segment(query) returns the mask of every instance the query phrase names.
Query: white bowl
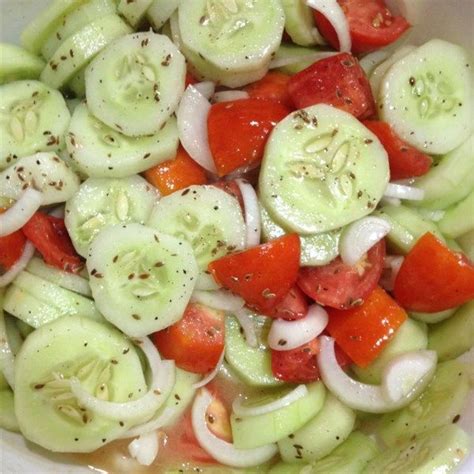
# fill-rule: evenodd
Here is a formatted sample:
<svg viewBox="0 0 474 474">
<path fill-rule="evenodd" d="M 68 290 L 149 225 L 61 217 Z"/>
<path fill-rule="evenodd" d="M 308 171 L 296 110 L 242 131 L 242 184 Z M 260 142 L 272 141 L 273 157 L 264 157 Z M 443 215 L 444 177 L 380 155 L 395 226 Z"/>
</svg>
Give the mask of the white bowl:
<svg viewBox="0 0 474 474">
<path fill-rule="evenodd" d="M 390 6 L 397 8 L 406 16 L 414 27 L 408 39 L 410 43 L 419 44 L 431 38 L 442 38 L 462 45 L 472 54 L 474 50 L 474 37 L 473 33 L 474 13 L 474 0 L 386 0 Z M 7 474 L 78 474 L 90 472 L 89 468 L 68 463 L 60 456 L 55 455 L 26 442 L 20 435 L 13 434 L 0 429 L 0 473 Z M 18 43 L 20 33 L 25 24 L 48 4 L 51 0 L 0 0 L 0 41 Z M 460 425 L 474 438 L 474 392 L 472 390 L 465 410 L 461 417 Z M 458 472 L 462 474 L 474 474 L 474 452 L 470 457 L 462 464 Z M 464 357 L 474 366 L 474 350 Z"/>
</svg>

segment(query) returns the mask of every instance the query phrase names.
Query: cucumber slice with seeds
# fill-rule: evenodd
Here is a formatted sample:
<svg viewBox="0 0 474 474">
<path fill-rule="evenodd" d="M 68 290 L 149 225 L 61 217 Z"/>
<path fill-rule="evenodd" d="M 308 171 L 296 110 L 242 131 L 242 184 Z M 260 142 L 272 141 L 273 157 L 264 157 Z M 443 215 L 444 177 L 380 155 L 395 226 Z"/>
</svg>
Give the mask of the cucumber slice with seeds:
<svg viewBox="0 0 474 474">
<path fill-rule="evenodd" d="M 166 36 L 148 32 L 128 35 L 115 42 L 104 50 L 89 66 L 86 71 L 86 91 L 88 107 L 95 116 L 110 127 L 129 136 L 156 134 L 176 109 L 184 89 L 186 69 L 183 55 Z"/>
<path fill-rule="evenodd" d="M 90 276 L 90 286 L 97 306 L 108 320 L 128 335 L 136 337 L 147 335 L 170 326 L 181 318 L 192 294 L 198 273 L 197 266 L 190 245 L 186 242 L 138 224 L 108 226 L 98 234 L 90 246 L 87 266 Z"/>
<path fill-rule="evenodd" d="M 266 147 L 259 180 L 259 190 L 263 205 L 277 222 L 284 227 L 303 234 L 320 233 L 339 228 L 372 212 L 384 193 L 389 177 L 387 153 L 375 136 L 350 114 L 329 106 L 320 104 L 292 113 L 274 128 Z"/>
<path fill-rule="evenodd" d="M 295 44 L 303 46 L 308 46 L 318 44 L 321 37 L 316 28 L 313 15 L 313 10 L 302 0 L 283 0 L 281 1 L 285 16 L 285 30 Z"/>
<path fill-rule="evenodd" d="M 13 392 L 9 389 L 5 389 L 0 391 L 0 427 L 9 431 L 20 432 L 20 428 L 15 414 L 14 407 L 14 397 Z"/>
<path fill-rule="evenodd" d="M 151 5 L 153 0 L 120 0 L 118 7 L 118 13 L 125 18 L 130 25 L 135 28 L 140 25 L 143 20 L 148 9 Z"/>
<path fill-rule="evenodd" d="M 0 43 L 0 84 L 26 79 L 37 79 L 45 66 L 44 62 L 41 58 L 18 46 L 7 43 Z"/>
</svg>

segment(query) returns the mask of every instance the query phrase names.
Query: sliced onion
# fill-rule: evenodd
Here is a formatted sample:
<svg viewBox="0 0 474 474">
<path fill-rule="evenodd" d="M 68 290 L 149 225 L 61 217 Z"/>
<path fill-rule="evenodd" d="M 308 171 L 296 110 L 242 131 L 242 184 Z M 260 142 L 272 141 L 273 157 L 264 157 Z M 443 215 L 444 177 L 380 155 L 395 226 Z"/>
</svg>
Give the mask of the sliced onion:
<svg viewBox="0 0 474 474">
<path fill-rule="evenodd" d="M 405 200 L 412 200 L 416 201 L 423 200 L 424 196 L 424 190 L 415 187 L 392 183 L 388 183 L 384 193 L 384 197 L 400 199 Z"/>
<path fill-rule="evenodd" d="M 201 380 L 200 381 L 193 384 L 193 388 L 196 389 L 203 387 L 212 381 L 216 376 L 219 372 L 222 366 L 224 360 L 225 350 L 223 350 L 219 359 L 214 369 Z"/>
<path fill-rule="evenodd" d="M 159 449 L 158 436 L 156 432 L 151 432 L 141 436 L 130 443 L 128 447 L 128 450 L 131 456 L 141 465 L 148 466 L 152 464 L 156 458 L 158 454 Z"/>
<path fill-rule="evenodd" d="M 241 179 L 237 179 L 237 183 L 239 187 L 244 203 L 246 230 L 246 244 L 247 248 L 256 246 L 260 244 L 261 232 L 261 220 L 259 202 L 254 188 L 247 182 Z"/>
<path fill-rule="evenodd" d="M 402 264 L 404 260 L 404 256 L 386 256 L 384 263 L 384 272 L 380 281 L 381 286 L 388 291 L 392 291 L 394 287 L 395 280 Z"/>
<path fill-rule="evenodd" d="M 218 462 L 233 467 L 252 467 L 263 463 L 271 459 L 278 451 L 277 444 L 269 444 L 253 449 L 236 449 L 233 444 L 225 441 L 213 434 L 209 429 L 206 420 L 206 412 L 213 399 L 212 395 L 205 389 L 201 389 L 194 401 L 192 409 L 192 424 L 195 435 L 201 447 Z"/>
<path fill-rule="evenodd" d="M 325 39 L 316 27 L 314 27 L 311 32 L 312 35 L 316 44 L 321 45 L 326 45 L 327 43 Z"/>
<path fill-rule="evenodd" d="M 387 221 L 381 218 L 369 216 L 358 220 L 350 224 L 342 233 L 339 245 L 340 255 L 343 262 L 348 265 L 353 266 L 359 262 L 364 255 L 377 243 L 385 237 L 391 230 L 391 224 Z"/>
<path fill-rule="evenodd" d="M 173 361 L 162 361 L 156 348 L 148 338 L 142 338 L 137 340 L 146 357 L 152 372 L 152 380 L 150 388 L 144 396 L 136 400 L 125 402 L 112 402 L 99 399 L 93 396 L 86 390 L 82 386 L 79 380 L 75 377 L 70 379 L 71 390 L 74 395 L 82 406 L 101 415 L 113 420 L 120 420 L 125 421 L 130 420 L 135 421 L 150 418 L 160 407 L 164 402 L 169 394 L 175 382 L 175 366 Z"/>
<path fill-rule="evenodd" d="M 288 321 L 281 319 L 273 320 L 268 336 L 268 344 L 270 348 L 280 351 L 289 351 L 309 342 L 321 334 L 327 325 L 328 321 L 328 313 L 320 306 L 316 304 L 309 307 L 308 312 L 304 318 L 293 321 Z"/>
<path fill-rule="evenodd" d="M 209 81 L 205 81 L 199 83 L 193 84 L 193 87 L 199 91 L 205 98 L 209 100 L 213 95 L 215 90 L 215 85 L 213 82 Z"/>
<path fill-rule="evenodd" d="M 224 102 L 237 100 L 248 99 L 249 97 L 248 92 L 241 90 L 228 90 L 226 91 L 221 91 L 215 93 L 212 99 L 214 103 Z"/>
<path fill-rule="evenodd" d="M 0 215 L 0 237 L 8 235 L 20 229 L 26 224 L 41 205 L 43 200 L 43 194 L 35 189 L 30 187 L 29 186 L 11 208 Z"/>
<path fill-rule="evenodd" d="M 258 340 L 255 326 L 252 317 L 252 313 L 245 308 L 243 308 L 234 312 L 234 315 L 237 319 L 244 332 L 245 339 L 248 346 L 256 348 L 258 345 Z"/>
<path fill-rule="evenodd" d="M 310 7 L 324 15 L 324 16 L 331 24 L 337 34 L 339 45 L 339 50 L 345 52 L 350 52 L 352 45 L 348 21 L 341 7 L 336 0 L 306 0 L 306 4 Z"/>
<path fill-rule="evenodd" d="M 15 375 L 15 357 L 9 343 L 7 334 L 6 329 L 3 308 L 3 290 L 0 290 L 0 372 L 2 372 L 6 380 L 12 389 L 14 389 Z"/>
<path fill-rule="evenodd" d="M 189 85 L 182 96 L 180 104 L 177 111 L 177 121 L 179 136 L 181 143 L 191 157 L 200 165 L 208 171 L 212 173 L 216 173 L 216 169 L 209 146 L 207 124 L 207 117 L 211 106 L 208 100 L 199 91 L 195 86 Z"/>
<path fill-rule="evenodd" d="M 245 304 L 244 300 L 240 297 L 231 293 L 230 291 L 223 289 L 219 289 L 211 291 L 195 290 L 192 295 L 191 302 L 198 303 L 208 306 L 217 310 L 232 312 L 236 311 L 242 308 Z"/>
<path fill-rule="evenodd" d="M 402 204 L 401 203 L 400 199 L 395 198 L 383 197 L 380 202 L 380 204 L 384 205 L 388 205 L 396 207 L 398 207 Z"/>
<path fill-rule="evenodd" d="M 316 51 L 309 54 L 300 55 L 296 55 L 282 56 L 274 59 L 270 62 L 269 69 L 273 69 L 308 61 L 314 62 L 339 54 L 332 51 Z"/>
<path fill-rule="evenodd" d="M 7 272 L 0 276 L 0 288 L 4 287 L 10 284 L 16 277 L 20 272 L 24 270 L 33 256 L 35 251 L 35 247 L 31 243 L 30 241 L 27 241 L 24 248 L 22 255 L 20 257 Z"/>
<path fill-rule="evenodd" d="M 124 434 L 119 439 L 125 439 L 139 436 L 147 434 L 156 431 L 161 428 L 167 425 L 173 418 L 176 412 L 176 408 L 168 407 L 163 410 L 163 412 L 159 416 L 143 424 L 134 427 L 130 429 Z"/>
<path fill-rule="evenodd" d="M 258 406 L 252 406 L 248 407 L 243 405 L 241 396 L 235 398 L 232 405 L 233 412 L 238 416 L 257 416 L 272 412 L 288 406 L 307 395 L 308 391 L 306 385 L 300 384 L 293 390 L 284 396 L 267 404 Z"/>
</svg>

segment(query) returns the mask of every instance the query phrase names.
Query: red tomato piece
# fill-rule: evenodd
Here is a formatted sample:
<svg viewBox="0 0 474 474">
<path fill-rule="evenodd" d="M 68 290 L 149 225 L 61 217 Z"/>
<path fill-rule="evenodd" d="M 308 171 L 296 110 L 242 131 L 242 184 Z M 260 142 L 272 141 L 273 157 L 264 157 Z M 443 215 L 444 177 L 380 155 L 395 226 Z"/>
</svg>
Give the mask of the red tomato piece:
<svg viewBox="0 0 474 474">
<path fill-rule="evenodd" d="M 388 45 L 396 41 L 411 26 L 403 16 L 394 16 L 387 7 L 383 0 L 338 0 L 348 20 L 353 53 L 362 53 L 372 51 Z M 314 14 L 315 21 L 318 29 L 324 37 L 334 49 L 339 49 L 339 43 L 336 32 L 328 20 L 320 13 L 315 11 Z"/>
<path fill-rule="evenodd" d="M 0 237 L 0 275 L 2 275 L 8 271 L 17 261 L 21 256 L 23 252 L 26 241 L 24 234 L 20 231 L 17 231 L 13 233 L 2 237 Z"/>
<path fill-rule="evenodd" d="M 395 133 L 390 125 L 386 122 L 370 120 L 362 123 L 376 135 L 388 153 L 391 180 L 397 180 L 421 176 L 427 173 L 430 169 L 432 162 L 432 158 L 413 147 L 404 141 Z"/>
<path fill-rule="evenodd" d="M 360 305 L 363 301 L 375 288 L 383 272 L 385 252 L 385 242 L 382 240 L 370 249 L 365 259 L 355 266 L 350 266 L 343 263 L 340 256 L 325 266 L 315 267 L 305 267 L 300 270 L 298 280 L 299 287 L 311 298 L 322 305 L 340 309 L 348 309 L 355 305 Z"/>
<path fill-rule="evenodd" d="M 36 249 L 43 257 L 46 263 L 65 271 L 75 273 L 81 270 L 84 266 L 83 262 L 75 250 L 73 246 L 64 223 L 64 219 L 53 217 L 41 212 L 36 212 L 30 220 L 25 225 L 22 230 L 25 235 L 32 243 Z"/>
<path fill-rule="evenodd" d="M 377 286 L 361 305 L 347 310 L 339 310 L 328 308 L 329 322 L 326 329 L 346 354 L 360 367 L 364 367 L 370 364 L 380 353 L 393 336 L 395 332 L 407 318 L 406 312 L 381 288 Z"/>
<path fill-rule="evenodd" d="M 190 73 L 188 72 L 186 73 L 185 82 L 185 87 L 189 86 L 187 85 L 192 85 L 198 83 L 196 82 L 200 82 Z"/>
<path fill-rule="evenodd" d="M 239 187 L 235 180 L 230 181 L 220 180 L 211 184 L 215 186 L 224 191 L 236 199 L 237 199 L 243 212 L 245 207 L 242 195 Z"/>
<path fill-rule="evenodd" d="M 272 310 L 279 302 L 283 300 L 296 281 L 299 267 L 300 253 L 300 241 L 298 235 L 290 234 L 244 251 L 225 256 L 210 263 L 209 268 L 216 281 L 226 288 L 239 295 L 246 301 L 247 305 L 264 314 Z"/>
<path fill-rule="evenodd" d="M 291 77 L 288 86 L 288 90 L 294 105 L 298 109 L 321 103 L 331 105 L 347 112 L 361 119 L 368 118 L 375 115 L 376 109 L 374 100 L 369 82 L 363 70 L 355 57 L 348 53 L 342 53 L 317 61 L 302 71 Z"/>
<path fill-rule="evenodd" d="M 238 100 L 218 103 L 212 106 L 208 115 L 208 134 L 210 148 L 219 176 L 224 176 L 245 165 L 255 164 L 261 161 L 268 136 L 275 125 L 291 112 L 283 105 L 273 101 L 253 99 Z"/>
<path fill-rule="evenodd" d="M 281 103 L 289 108 L 293 107 L 291 99 L 289 95 L 287 86 L 290 79 L 289 75 L 277 72 L 270 72 L 260 80 L 250 84 L 243 89 L 248 92 L 251 98 L 271 100 Z"/>
<path fill-rule="evenodd" d="M 191 372 L 204 374 L 214 369 L 224 348 L 224 312 L 212 309 L 200 304 L 190 304 L 186 309 L 182 319 L 168 328 L 153 334 L 152 338 L 161 355 L 167 359 L 173 359 L 178 367 Z"/>
<path fill-rule="evenodd" d="M 308 311 L 308 304 L 304 293 L 295 285 L 288 293 L 281 302 L 277 304 L 273 310 L 269 312 L 268 316 L 279 319 L 290 320 L 296 320 L 305 317 Z"/>
<path fill-rule="evenodd" d="M 394 289 L 394 295 L 397 301 L 405 308 L 410 311 L 423 312 L 437 312 L 456 307 L 474 299 L 474 265 L 463 254 L 452 251 L 440 241 L 430 232 L 420 238 L 405 258 L 395 280 Z"/>
</svg>

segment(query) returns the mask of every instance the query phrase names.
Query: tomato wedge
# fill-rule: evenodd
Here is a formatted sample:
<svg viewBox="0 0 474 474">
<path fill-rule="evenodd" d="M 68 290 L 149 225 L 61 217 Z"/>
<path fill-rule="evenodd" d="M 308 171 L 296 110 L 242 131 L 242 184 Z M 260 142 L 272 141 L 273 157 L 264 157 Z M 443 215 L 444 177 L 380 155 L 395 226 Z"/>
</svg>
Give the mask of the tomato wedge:
<svg viewBox="0 0 474 474">
<path fill-rule="evenodd" d="M 238 185 L 235 180 L 228 181 L 220 180 L 212 183 L 212 185 L 224 191 L 233 197 L 238 201 L 243 212 L 244 210 L 244 203 L 242 194 Z"/>
<path fill-rule="evenodd" d="M 328 308 L 329 322 L 326 329 L 342 349 L 358 366 L 363 367 L 367 366 L 376 358 L 393 336 L 395 332 L 407 318 L 406 312 L 380 287 L 376 287 L 362 305 L 346 310 L 339 310 Z"/>
<path fill-rule="evenodd" d="M 300 253 L 300 243 L 298 235 L 290 234 L 277 239 L 241 252 L 225 256 L 210 263 L 209 268 L 216 281 L 224 287 L 241 296 L 249 306 L 264 314 L 272 311 L 279 302 L 283 300 L 296 281 L 299 267 Z"/>
<path fill-rule="evenodd" d="M 246 165 L 255 164 L 261 161 L 268 136 L 275 125 L 291 112 L 283 105 L 274 101 L 254 99 L 239 100 L 217 103 L 212 106 L 208 115 L 208 134 L 210 148 L 219 176 L 224 176 Z"/>
<path fill-rule="evenodd" d="M 288 92 L 288 83 L 290 79 L 289 75 L 277 72 L 269 72 L 260 80 L 250 84 L 243 89 L 248 92 L 248 93 L 251 98 L 269 100 L 278 102 L 290 108 L 293 107 L 291 99 Z"/>
<path fill-rule="evenodd" d="M 36 212 L 30 220 L 25 225 L 22 230 L 25 235 L 32 243 L 36 249 L 43 257 L 46 263 L 65 271 L 75 273 L 81 270 L 84 266 L 83 262 L 76 252 L 69 237 L 63 219 L 54 217 L 41 212 Z"/>
<path fill-rule="evenodd" d="M 422 176 L 429 171 L 433 160 L 431 157 L 419 151 L 404 141 L 396 134 L 388 123 L 380 121 L 370 120 L 362 123 L 376 135 L 388 153 L 391 180 L 396 180 Z"/>
<path fill-rule="evenodd" d="M 281 302 L 277 304 L 275 308 L 267 315 L 274 318 L 279 319 L 289 320 L 289 321 L 304 318 L 308 311 L 308 304 L 304 293 L 295 285 L 288 293 Z"/>
<path fill-rule="evenodd" d="M 350 113 L 360 119 L 368 118 L 374 115 L 376 111 L 375 104 L 370 84 L 363 70 L 355 57 L 348 53 L 342 53 L 317 61 L 302 71 L 291 77 L 288 86 L 288 91 L 295 107 L 298 109 L 321 103 L 328 104 Z"/>
<path fill-rule="evenodd" d="M 21 256 L 24 250 L 26 239 L 24 235 L 21 231 L 16 231 L 11 234 L 1 237 L 0 238 L 0 275 L 2 275 L 8 271 L 18 260 Z"/>
<path fill-rule="evenodd" d="M 340 256 L 325 266 L 317 267 L 305 267 L 300 270 L 298 278 L 298 285 L 308 296 L 320 304 L 339 309 L 347 309 L 361 304 L 366 297 L 374 290 L 382 274 L 385 254 L 385 242 L 382 240 L 369 250 L 365 259 L 356 266 L 350 266 L 343 263 Z"/>
<path fill-rule="evenodd" d="M 474 265 L 463 254 L 452 251 L 442 243 L 431 233 L 427 233 L 420 238 L 405 258 L 395 280 L 394 289 L 394 295 L 397 301 L 405 308 L 410 311 L 423 312 L 429 313 L 442 311 L 456 307 L 474 299 Z"/>
<path fill-rule="evenodd" d="M 191 372 L 204 374 L 214 369 L 218 362 L 224 347 L 224 312 L 212 309 L 200 304 L 193 303 L 187 307 L 181 320 L 169 327 L 152 335 L 153 341 L 162 356 L 168 359 L 173 359 L 178 367 Z"/>
<path fill-rule="evenodd" d="M 372 51 L 388 45 L 396 41 L 411 26 L 403 16 L 394 16 L 385 4 L 384 0 L 338 0 L 348 20 L 353 53 L 362 53 Z M 339 43 L 336 32 L 328 20 L 320 13 L 315 11 L 314 14 L 315 21 L 318 29 L 324 37 L 334 49 L 339 49 Z"/>
</svg>

